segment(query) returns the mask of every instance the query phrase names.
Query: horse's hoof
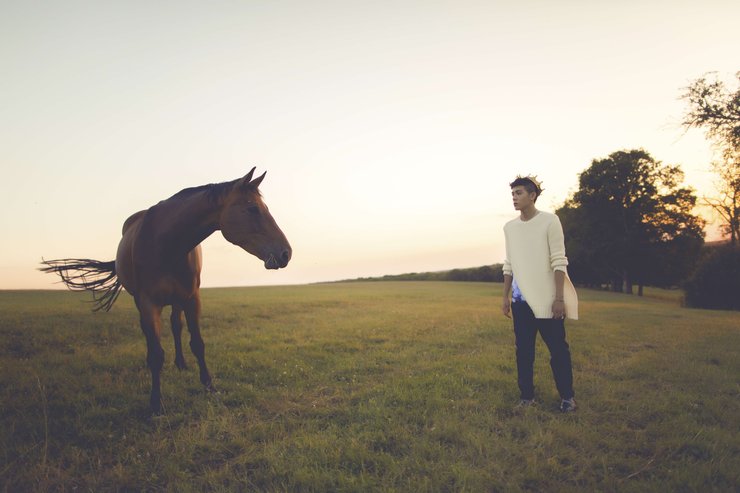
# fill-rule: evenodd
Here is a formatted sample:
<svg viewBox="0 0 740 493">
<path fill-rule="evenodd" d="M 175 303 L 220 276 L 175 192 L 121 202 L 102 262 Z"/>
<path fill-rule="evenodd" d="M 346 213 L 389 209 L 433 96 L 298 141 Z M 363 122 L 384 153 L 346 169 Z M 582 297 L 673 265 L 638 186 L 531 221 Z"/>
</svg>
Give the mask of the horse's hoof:
<svg viewBox="0 0 740 493">
<path fill-rule="evenodd" d="M 187 370 L 188 368 L 187 364 L 183 361 L 181 362 L 177 362 L 175 363 L 177 368 L 180 370 Z"/>
<path fill-rule="evenodd" d="M 205 384 L 205 388 L 207 392 L 213 394 L 217 394 L 218 392 L 217 388 L 215 386 L 212 382 L 207 382 L 209 383 Z"/>
<path fill-rule="evenodd" d="M 152 417 L 159 416 L 163 415 L 163 407 L 161 401 L 161 399 L 155 399 L 157 400 L 152 399 L 150 402 L 149 410 Z"/>
</svg>

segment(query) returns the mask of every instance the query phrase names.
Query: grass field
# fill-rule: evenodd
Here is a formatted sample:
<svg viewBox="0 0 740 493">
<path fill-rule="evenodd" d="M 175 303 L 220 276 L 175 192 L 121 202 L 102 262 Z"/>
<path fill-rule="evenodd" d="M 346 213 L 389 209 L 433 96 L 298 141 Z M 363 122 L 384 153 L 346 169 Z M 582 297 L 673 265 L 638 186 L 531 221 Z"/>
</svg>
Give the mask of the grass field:
<svg viewBox="0 0 740 493">
<path fill-rule="evenodd" d="M 740 491 L 740 313 L 681 309 L 676 293 L 650 290 L 644 298 L 581 289 L 581 321 L 568 323 L 579 411 L 561 416 L 544 346 L 539 342 L 536 381 L 540 405 L 523 413 L 514 412 L 517 395 L 511 323 L 499 314 L 500 285 L 471 283 L 375 282 L 302 286 L 205 290 L 203 323 L 207 357 L 220 394 L 207 395 L 199 383 L 194 358 L 188 353 L 189 370 L 177 371 L 169 329 L 163 339 L 167 359 L 163 377 L 164 416 L 147 417 L 149 375 L 145 365 L 145 346 L 131 298 L 124 294 L 110 313 L 90 313 L 86 295 L 58 291 L 0 292 L 0 414 L 0 483 L 5 491 L 383 491 L 445 492 L 450 491 Z"/>
</svg>

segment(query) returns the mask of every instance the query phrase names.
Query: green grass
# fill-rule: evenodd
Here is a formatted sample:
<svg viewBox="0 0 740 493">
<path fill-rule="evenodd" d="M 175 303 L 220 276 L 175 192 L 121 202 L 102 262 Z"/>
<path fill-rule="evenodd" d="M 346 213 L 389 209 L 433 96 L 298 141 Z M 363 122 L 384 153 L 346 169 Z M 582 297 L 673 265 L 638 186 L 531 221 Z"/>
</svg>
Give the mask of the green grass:
<svg viewBox="0 0 740 493">
<path fill-rule="evenodd" d="M 204 290 L 203 326 L 208 362 L 221 393 L 207 395 L 199 384 L 194 357 L 186 353 L 191 368 L 180 373 L 174 366 L 174 351 L 169 330 L 162 336 L 167 360 L 163 376 L 164 416 L 147 417 L 149 377 L 145 364 L 145 344 L 130 297 L 123 295 L 110 314 L 90 313 L 86 295 L 55 291 L 0 292 L 0 446 L 0 483 L 5 491 L 472 491 L 737 491 L 740 486 L 740 322 L 739 313 L 679 308 L 677 295 L 652 290 L 643 298 L 581 289 L 581 320 L 568 324 L 579 410 L 573 415 L 559 415 L 545 347 L 539 342 L 536 381 L 540 406 L 518 414 L 512 409 L 518 398 L 511 323 L 499 314 L 501 285 L 487 283 L 375 282 L 303 286 Z"/>
</svg>

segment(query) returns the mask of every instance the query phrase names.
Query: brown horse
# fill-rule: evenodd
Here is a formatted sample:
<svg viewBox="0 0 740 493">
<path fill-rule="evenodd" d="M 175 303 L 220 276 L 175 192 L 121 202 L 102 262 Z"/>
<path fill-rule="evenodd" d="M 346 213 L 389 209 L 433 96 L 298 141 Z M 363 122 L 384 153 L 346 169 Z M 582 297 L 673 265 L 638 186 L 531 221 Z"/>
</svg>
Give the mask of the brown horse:
<svg viewBox="0 0 740 493">
<path fill-rule="evenodd" d="M 266 269 L 277 269 L 287 266 L 292 254 L 291 247 L 262 200 L 258 188 L 265 174 L 253 180 L 254 167 L 247 175 L 234 181 L 185 189 L 146 210 L 135 213 L 125 221 L 115 261 L 103 262 L 86 259 L 67 259 L 44 261 L 43 272 L 57 272 L 70 289 L 92 291 L 96 303 L 95 310 L 109 310 L 119 295 L 122 287 L 133 296 L 140 315 L 140 324 L 147 341 L 147 360 L 152 382 L 150 406 L 153 413 L 161 412 L 160 374 L 164 363 L 164 352 L 160 340 L 162 327 L 161 314 L 165 306 L 172 305 L 171 322 L 176 351 L 175 362 L 180 370 L 186 367 L 181 342 L 183 312 L 191 335 L 190 347 L 198 362 L 201 382 L 210 392 L 215 390 L 206 364 L 199 322 L 201 307 L 199 290 L 202 259 L 200 243 L 218 229 L 225 238 L 263 261 Z"/>
</svg>

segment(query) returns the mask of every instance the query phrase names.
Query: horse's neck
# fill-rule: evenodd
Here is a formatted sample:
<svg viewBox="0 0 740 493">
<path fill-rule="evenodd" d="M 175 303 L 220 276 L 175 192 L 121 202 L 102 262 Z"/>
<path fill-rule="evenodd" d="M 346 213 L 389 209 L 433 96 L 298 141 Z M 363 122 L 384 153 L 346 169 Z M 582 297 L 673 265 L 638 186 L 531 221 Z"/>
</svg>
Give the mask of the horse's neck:
<svg viewBox="0 0 740 493">
<path fill-rule="evenodd" d="M 187 253 L 218 229 L 220 212 L 222 205 L 221 201 L 209 199 L 205 190 L 199 190 L 185 195 L 179 194 L 159 203 L 156 207 L 156 235 L 163 249 L 170 252 Z"/>
</svg>

